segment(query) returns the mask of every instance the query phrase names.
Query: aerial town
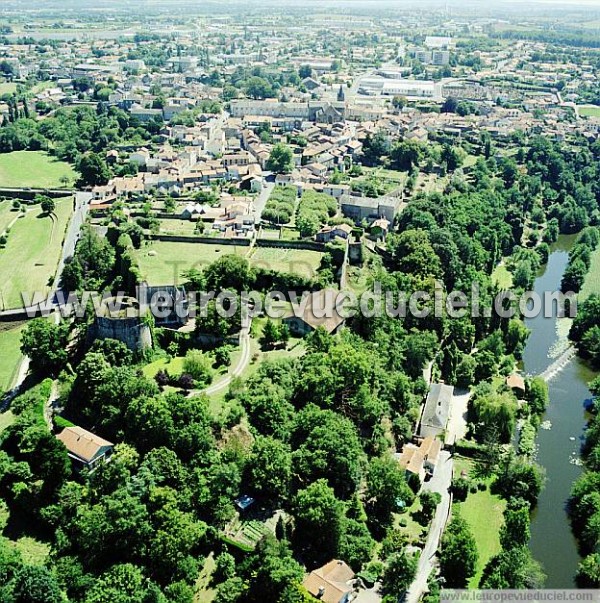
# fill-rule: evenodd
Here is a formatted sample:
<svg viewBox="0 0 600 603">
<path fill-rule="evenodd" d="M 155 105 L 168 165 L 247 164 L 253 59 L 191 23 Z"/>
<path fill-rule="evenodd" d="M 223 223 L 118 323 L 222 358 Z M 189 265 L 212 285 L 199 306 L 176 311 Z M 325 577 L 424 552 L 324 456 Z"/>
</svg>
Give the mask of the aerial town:
<svg viewBox="0 0 600 603">
<path fill-rule="evenodd" d="M 438 603 L 453 589 L 599 589 L 600 580 L 600 7 L 597 3 L 413 2 L 330 0 L 319 2 L 145 0 L 5 0 L 0 15 L 0 430 L 0 602 L 13 603 Z"/>
</svg>

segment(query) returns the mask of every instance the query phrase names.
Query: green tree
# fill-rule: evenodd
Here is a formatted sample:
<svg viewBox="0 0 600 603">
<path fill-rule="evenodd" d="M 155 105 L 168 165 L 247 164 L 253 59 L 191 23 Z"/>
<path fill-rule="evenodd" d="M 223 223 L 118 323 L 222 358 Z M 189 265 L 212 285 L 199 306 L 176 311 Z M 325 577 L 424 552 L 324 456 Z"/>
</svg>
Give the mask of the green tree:
<svg viewBox="0 0 600 603">
<path fill-rule="evenodd" d="M 431 277 L 438 278 L 442 276 L 442 269 L 440 261 L 431 244 L 428 234 L 423 230 L 406 230 L 398 236 L 391 239 L 389 246 L 395 261 L 397 270 L 414 276 L 419 278 L 426 279 Z"/>
<path fill-rule="evenodd" d="M 80 185 L 87 186 L 106 185 L 111 176 L 110 171 L 105 161 L 99 153 L 89 152 L 80 157 L 76 165 L 77 169 L 80 173 Z"/>
<path fill-rule="evenodd" d="M 530 528 L 529 507 L 526 505 L 518 508 L 507 508 L 504 514 L 504 523 L 500 531 L 500 541 L 503 549 L 508 549 L 520 546 L 527 546 L 530 536 Z"/>
<path fill-rule="evenodd" d="M 146 603 L 150 601 L 161 601 L 160 592 L 157 586 L 145 578 L 140 568 L 131 563 L 114 565 L 111 569 L 101 575 L 85 598 L 85 603 L 103 603 L 109 600 L 113 603 Z"/>
<path fill-rule="evenodd" d="M 312 77 L 312 68 L 308 65 L 301 65 L 299 69 L 298 74 L 301 79 L 305 79 L 311 77 Z"/>
<path fill-rule="evenodd" d="M 413 495 L 405 480 L 403 473 L 398 470 L 397 463 L 391 458 L 386 457 L 373 459 L 370 464 L 367 476 L 366 509 L 369 520 L 376 533 L 382 534 L 385 529 L 391 525 L 393 513 L 398 511 L 402 503 L 408 506 L 412 503 Z"/>
<path fill-rule="evenodd" d="M 246 563 L 243 574 L 247 581 L 249 587 L 244 599 L 251 603 L 261 603 L 265 601 L 279 601 L 286 589 L 292 585 L 301 583 L 304 573 L 302 566 L 293 558 L 287 541 L 279 542 L 273 535 L 267 535 L 258 545 Z"/>
<path fill-rule="evenodd" d="M 338 553 L 343 532 L 343 503 L 337 499 L 333 490 L 325 480 L 321 479 L 312 483 L 305 489 L 299 490 L 292 504 L 292 511 L 296 521 L 296 528 L 294 534 L 294 541 L 297 548 L 310 559 L 316 563 L 323 562 L 336 557 Z"/>
<path fill-rule="evenodd" d="M 441 501 L 441 496 L 438 492 L 434 492 L 425 490 L 420 493 L 419 497 L 419 501 L 421 505 L 421 509 L 420 513 L 423 523 L 427 525 L 434 515 L 437 508 Z"/>
<path fill-rule="evenodd" d="M 259 436 L 254 442 L 249 464 L 250 468 L 250 477 L 253 489 L 263 497 L 275 503 L 287 500 L 290 492 L 292 473 L 292 461 L 291 450 L 288 445 L 274 438 Z"/>
<path fill-rule="evenodd" d="M 364 455 L 355 425 L 348 419 L 330 410 L 321 410 L 310 404 L 296 416 L 296 426 L 292 435 L 293 459 L 294 472 L 301 484 L 306 484 L 322 478 L 326 479 L 340 498 L 347 499 L 355 492 L 361 478 Z"/>
<path fill-rule="evenodd" d="M 582 259 L 578 258 L 569 263 L 563 275 L 561 286 L 561 290 L 564 292 L 579 292 L 588 272 L 588 268 Z"/>
<path fill-rule="evenodd" d="M 49 215 L 54 213 L 56 205 L 54 200 L 52 198 L 45 195 L 36 195 L 36 201 L 39 201 L 42 210 L 45 214 Z"/>
<path fill-rule="evenodd" d="M 583 558 L 578 567 L 576 577 L 577 586 L 580 588 L 589 589 L 596 589 L 600 587 L 600 554 L 594 553 Z"/>
<path fill-rule="evenodd" d="M 463 154 L 461 150 L 457 147 L 446 144 L 442 148 L 441 156 L 441 160 L 446 166 L 447 172 L 452 172 L 461 166 L 463 159 Z"/>
<path fill-rule="evenodd" d="M 65 600 L 56 579 L 48 569 L 42 566 L 24 565 L 17 570 L 11 583 L 12 596 L 9 600 L 13 603 L 63 603 Z"/>
<path fill-rule="evenodd" d="M 525 459 L 517 457 L 505 459 L 497 474 L 497 476 L 494 486 L 507 499 L 512 497 L 525 499 L 531 506 L 535 504 L 542 487 L 544 479 L 543 471 L 541 467 Z"/>
<path fill-rule="evenodd" d="M 536 589 L 541 588 L 545 580 L 545 576 L 539 564 L 533 558 L 527 547 L 516 547 L 509 550 L 505 550 L 490 559 L 484 570 L 480 585 L 484 589 Z"/>
<path fill-rule="evenodd" d="M 459 514 L 455 514 L 452 520 L 446 529 L 441 543 L 440 564 L 441 571 L 446 580 L 446 585 L 452 588 L 465 588 L 470 578 L 474 575 L 478 558 L 476 542 L 467 523 Z"/>
<path fill-rule="evenodd" d="M 214 603 L 235 603 L 240 600 L 240 598 L 247 588 L 247 586 L 241 577 L 232 577 L 218 585 L 216 595 L 214 599 Z"/>
<path fill-rule="evenodd" d="M 294 167 L 293 154 L 292 150 L 288 146 L 283 143 L 278 143 L 273 148 L 266 165 L 267 169 L 276 173 L 290 173 Z"/>
<path fill-rule="evenodd" d="M 264 326 L 262 335 L 260 341 L 261 345 L 265 348 L 272 348 L 278 342 L 279 338 L 279 330 L 278 326 L 275 322 L 268 318 Z"/>
<path fill-rule="evenodd" d="M 406 591 L 414 579 L 416 572 L 418 560 L 418 556 L 413 556 L 408 554 L 404 551 L 391 555 L 387 562 L 382 581 L 382 594 L 397 597 Z"/>
<path fill-rule="evenodd" d="M 396 143 L 391 149 L 390 154 L 390 161 L 394 169 L 402 171 L 411 171 L 414 167 L 418 168 L 424 156 L 424 149 L 420 142 L 410 140 Z"/>
<path fill-rule="evenodd" d="M 372 558 L 376 543 L 367 526 L 364 522 L 353 519 L 346 519 L 344 523 L 343 532 L 340 544 L 340 557 L 346 561 L 351 567 L 357 571 Z"/>
<path fill-rule="evenodd" d="M 30 321 L 21 336 L 21 352 L 30 358 L 33 369 L 43 374 L 47 373 L 55 375 L 64 368 L 68 358 L 66 349 L 68 333 L 68 325 L 64 323 L 57 325 L 46 318 L 38 318 Z"/>
<path fill-rule="evenodd" d="M 496 392 L 493 387 L 483 384 L 475 393 L 470 408 L 470 420 L 475 426 L 479 426 L 478 433 L 483 436 L 487 427 L 493 426 L 497 429 L 501 442 L 505 443 L 509 442 L 514 430 L 518 406 L 516 398 L 512 392 Z"/>
<path fill-rule="evenodd" d="M 547 383 L 541 377 L 536 377 L 527 382 L 527 386 L 526 397 L 532 414 L 540 416 L 544 413 L 549 402 L 549 392 Z"/>
<path fill-rule="evenodd" d="M 256 99 L 264 99 L 273 95 L 273 90 L 268 81 L 261 77 L 256 76 L 249 79 L 246 86 L 246 92 L 251 98 Z"/>
<path fill-rule="evenodd" d="M 219 292 L 225 290 L 232 290 L 239 293 L 243 291 L 248 291 L 253 285 L 256 277 L 247 259 L 234 254 L 227 254 L 211 264 L 204 270 L 205 285 L 207 290 Z"/>
<path fill-rule="evenodd" d="M 392 105 L 395 109 L 400 110 L 401 110 L 408 105 L 408 101 L 406 97 L 404 96 L 394 96 L 392 100 Z"/>
</svg>

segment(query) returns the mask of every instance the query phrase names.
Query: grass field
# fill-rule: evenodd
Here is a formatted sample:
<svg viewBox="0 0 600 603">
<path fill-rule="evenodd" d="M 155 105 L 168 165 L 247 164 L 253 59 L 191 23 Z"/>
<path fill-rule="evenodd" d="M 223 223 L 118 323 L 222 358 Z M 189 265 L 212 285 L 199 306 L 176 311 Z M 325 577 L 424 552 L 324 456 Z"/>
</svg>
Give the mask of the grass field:
<svg viewBox="0 0 600 603">
<path fill-rule="evenodd" d="M 10 225 L 19 215 L 19 211 L 13 211 L 12 206 L 12 200 L 5 200 L 0 202 L 0 233 L 5 232 Z"/>
<path fill-rule="evenodd" d="M 600 294 L 600 247 L 593 252 L 589 270 L 584 281 L 584 283 L 579 294 L 579 299 L 584 300 L 592 294 Z"/>
<path fill-rule="evenodd" d="M 184 357 L 169 358 L 165 357 L 155 361 L 145 366 L 142 371 L 145 376 L 153 379 L 160 370 L 165 370 L 172 376 L 181 374 L 183 371 L 183 367 Z"/>
<path fill-rule="evenodd" d="M 251 264 L 256 267 L 275 271 L 289 273 L 310 278 L 316 277 L 318 268 L 322 260 L 323 254 L 317 251 L 276 248 L 266 248 L 256 248 L 251 257 Z"/>
<path fill-rule="evenodd" d="M 60 181 L 61 177 L 65 176 L 69 178 L 69 187 L 73 184 L 76 177 L 76 173 L 69 164 L 60 161 L 40 151 L 17 151 L 0 155 L 0 187 L 64 188 L 64 186 Z"/>
<path fill-rule="evenodd" d="M 600 117 L 600 107 L 594 106 L 579 106 L 578 109 L 579 114 L 584 117 Z"/>
<path fill-rule="evenodd" d="M 10 82 L 3 82 L 1 83 L 0 84 L 0 96 L 2 95 L 9 94 L 13 94 L 17 91 L 17 87 L 16 83 Z"/>
<path fill-rule="evenodd" d="M 182 243 L 163 241 L 153 241 L 136 252 L 136 257 L 138 261 L 142 276 L 151 285 L 157 285 L 178 284 L 182 282 L 182 273 L 192 268 L 202 269 L 222 256 L 229 254 L 243 255 L 248 251 L 247 247 L 231 245 L 217 245 L 198 243 Z"/>
<path fill-rule="evenodd" d="M 402 532 L 406 537 L 409 544 L 416 545 L 423 542 L 426 532 L 425 528 L 418 523 L 415 519 L 415 515 L 420 511 L 422 507 L 417 496 L 415 498 L 411 506 L 405 509 L 404 513 L 398 513 L 394 514 L 394 527 Z"/>
<path fill-rule="evenodd" d="M 70 198 L 57 200 L 54 218 L 43 215 L 38 206 L 16 222 L 11 230 L 6 247 L 0 250 L 0 273 L 3 278 L 0 284 L 0 308 L 14 308 L 23 306 L 21 292 L 26 292 L 31 295 L 34 291 L 48 292 L 51 278 L 54 278 L 61 252 L 65 231 L 72 212 L 72 202 Z"/>
<path fill-rule="evenodd" d="M 482 575 L 483 569 L 491 557 L 500 552 L 501 548 L 499 537 L 500 529 L 504 522 L 503 513 L 507 503 L 498 496 L 491 494 L 489 487 L 484 491 L 479 491 L 475 493 L 469 493 L 466 500 L 456 505 L 459 509 L 462 517 L 466 520 L 470 527 L 476 542 L 479 555 L 476 572 L 469 584 L 469 588 L 476 588 Z M 455 475 L 459 475 L 463 468 L 468 472 L 473 463 L 467 459 L 456 458 L 455 463 Z"/>
<path fill-rule="evenodd" d="M 0 330 L 0 395 L 13 387 L 22 355 L 20 351 L 20 337 L 25 326 L 24 324 L 8 329 Z"/>
<path fill-rule="evenodd" d="M 46 560 L 50 552 L 50 545 L 36 538 L 27 532 L 23 521 L 14 519 L 10 514 L 4 502 L 0 503 L 0 532 L 4 532 L 9 544 L 20 553 L 25 563 L 32 565 L 42 565 Z"/>
<path fill-rule="evenodd" d="M 196 227 L 196 223 L 189 220 L 169 219 L 160 220 L 160 231 L 170 234 L 183 234 L 188 235 L 194 233 Z"/>
<path fill-rule="evenodd" d="M 0 434 L 8 427 L 14 423 L 15 417 L 12 411 L 8 410 L 0 414 Z"/>
</svg>

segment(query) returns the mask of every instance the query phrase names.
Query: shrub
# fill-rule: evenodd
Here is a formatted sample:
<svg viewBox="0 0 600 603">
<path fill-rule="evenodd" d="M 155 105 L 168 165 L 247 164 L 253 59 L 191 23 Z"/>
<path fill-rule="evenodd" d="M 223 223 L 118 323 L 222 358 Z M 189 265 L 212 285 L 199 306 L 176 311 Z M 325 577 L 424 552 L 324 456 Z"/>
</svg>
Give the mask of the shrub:
<svg viewBox="0 0 600 603">
<path fill-rule="evenodd" d="M 210 359 L 199 350 L 190 350 L 186 355 L 183 366 L 184 373 L 189 374 L 199 387 L 210 383 L 212 372 Z"/>
</svg>

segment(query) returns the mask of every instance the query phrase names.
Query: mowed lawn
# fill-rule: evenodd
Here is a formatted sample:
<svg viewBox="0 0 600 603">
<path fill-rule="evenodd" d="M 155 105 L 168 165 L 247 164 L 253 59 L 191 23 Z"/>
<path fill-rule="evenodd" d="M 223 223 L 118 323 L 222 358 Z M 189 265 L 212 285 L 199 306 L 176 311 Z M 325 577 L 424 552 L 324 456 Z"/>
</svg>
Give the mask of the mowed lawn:
<svg viewBox="0 0 600 603">
<path fill-rule="evenodd" d="M 166 370 L 171 376 L 180 375 L 183 371 L 184 357 L 177 357 L 175 358 L 162 358 L 151 363 L 145 366 L 142 371 L 145 376 L 153 379 L 160 370 Z"/>
<path fill-rule="evenodd" d="M 14 326 L 9 323 L 5 323 L 0 330 L 0 398 L 5 391 L 12 389 L 18 370 L 19 364 L 22 358 L 20 350 L 20 338 L 25 325 Z"/>
<path fill-rule="evenodd" d="M 160 222 L 160 230 L 167 233 L 172 234 L 176 233 L 179 234 L 190 235 L 194 233 L 196 227 L 196 223 L 192 221 L 188 220 L 172 219 L 161 219 Z"/>
<path fill-rule="evenodd" d="M 593 252 L 589 271 L 587 274 L 579 294 L 579 299 L 584 300 L 594 293 L 600 295 L 600 246 Z"/>
<path fill-rule="evenodd" d="M 578 111 L 581 116 L 588 117 L 600 117 L 600 107 L 596 106 L 579 106 Z"/>
<path fill-rule="evenodd" d="M 68 186 L 72 186 L 76 178 L 76 173 L 69 164 L 58 160 L 41 151 L 17 151 L 0 155 L 0 187 L 60 188 L 65 188 L 61 181 L 61 177 L 65 176 L 69 178 Z"/>
<path fill-rule="evenodd" d="M 18 220 L 11 229 L 6 246 L 0 250 L 0 274 L 2 278 L 0 285 L 0 309 L 22 307 L 23 303 L 21 292 L 26 292 L 30 295 L 34 292 L 48 292 L 59 262 L 65 231 L 72 213 L 72 198 L 57 199 L 55 217 L 44 216 L 37 205 L 23 217 Z"/>
<path fill-rule="evenodd" d="M 475 574 L 469 584 L 469 588 L 477 588 L 485 566 L 490 558 L 500 552 L 501 548 L 499 536 L 500 529 L 504 522 L 503 514 L 507 502 L 489 491 L 489 478 L 487 490 L 469 493 L 466 500 L 455 505 L 458 509 L 461 515 L 469 525 L 476 542 L 479 557 Z M 459 476 L 463 470 L 473 478 L 472 472 L 473 462 L 465 457 L 455 457 L 454 475 Z"/>
<path fill-rule="evenodd" d="M 136 254 L 142 277 L 151 285 L 157 285 L 180 284 L 184 280 L 182 274 L 186 271 L 192 269 L 202 269 L 227 254 L 245 255 L 248 250 L 245 246 L 209 244 L 199 243 L 182 243 L 166 241 L 153 241 L 139 249 Z"/>
<path fill-rule="evenodd" d="M 316 251 L 279 248 L 256 248 L 251 257 L 251 264 L 255 267 L 279 272 L 288 273 L 310 278 L 315 278 L 323 256 L 323 253 Z"/>
</svg>

